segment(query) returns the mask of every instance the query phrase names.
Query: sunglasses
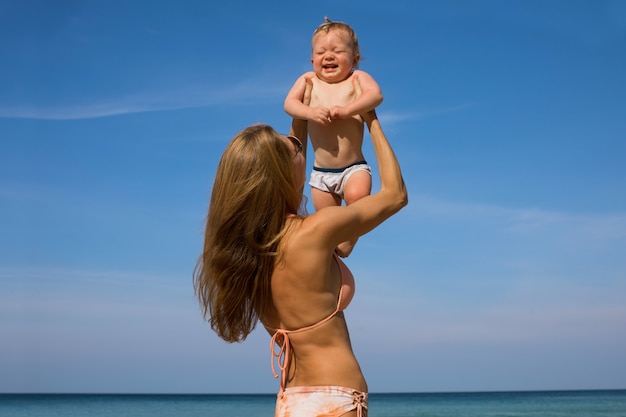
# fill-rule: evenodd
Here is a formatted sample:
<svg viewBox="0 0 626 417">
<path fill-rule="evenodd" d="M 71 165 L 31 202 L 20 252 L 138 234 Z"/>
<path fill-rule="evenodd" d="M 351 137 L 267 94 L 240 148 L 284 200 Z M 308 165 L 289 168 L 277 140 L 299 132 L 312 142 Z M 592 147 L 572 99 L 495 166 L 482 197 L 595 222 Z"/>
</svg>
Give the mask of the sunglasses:
<svg viewBox="0 0 626 417">
<path fill-rule="evenodd" d="M 300 153 L 303 151 L 303 144 L 300 139 L 295 136 L 291 135 L 283 135 L 288 139 L 295 145 L 296 151 L 294 155 L 294 158 Z"/>
</svg>

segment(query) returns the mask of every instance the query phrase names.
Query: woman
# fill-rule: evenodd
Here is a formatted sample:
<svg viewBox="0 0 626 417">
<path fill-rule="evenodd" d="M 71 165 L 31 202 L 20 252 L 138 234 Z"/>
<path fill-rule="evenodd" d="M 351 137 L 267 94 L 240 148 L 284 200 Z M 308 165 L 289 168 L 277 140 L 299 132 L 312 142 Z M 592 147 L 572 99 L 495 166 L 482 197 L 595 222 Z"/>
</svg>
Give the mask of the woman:
<svg viewBox="0 0 626 417">
<path fill-rule="evenodd" d="M 293 136 L 282 136 L 266 125 L 251 126 L 239 133 L 227 147 L 218 166 L 208 214 L 203 253 L 194 272 L 194 286 L 205 316 L 220 337 L 229 342 L 243 341 L 260 320 L 272 337 L 271 349 L 282 375 L 275 416 L 367 416 L 367 385 L 351 347 L 348 330 L 342 311 L 350 301 L 354 292 L 354 281 L 350 272 L 335 253 L 337 245 L 348 240 L 354 240 L 372 230 L 407 204 L 407 194 L 398 162 L 380 126 L 375 110 L 363 115 L 371 135 L 380 174 L 381 190 L 348 206 L 327 207 L 305 217 L 298 214 L 305 178 L 305 157 L 306 145 Z M 301 121 L 294 121 L 292 132 L 305 130 L 301 137 L 306 137 L 306 125 Z M 272 362 L 273 375 L 279 377 Z"/>
</svg>

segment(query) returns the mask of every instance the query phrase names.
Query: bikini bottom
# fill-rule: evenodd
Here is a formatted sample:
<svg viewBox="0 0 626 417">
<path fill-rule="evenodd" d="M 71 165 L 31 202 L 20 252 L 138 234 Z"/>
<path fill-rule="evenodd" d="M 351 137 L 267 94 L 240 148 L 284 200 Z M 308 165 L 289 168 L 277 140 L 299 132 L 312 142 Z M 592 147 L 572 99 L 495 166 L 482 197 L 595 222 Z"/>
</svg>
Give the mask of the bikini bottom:
<svg viewBox="0 0 626 417">
<path fill-rule="evenodd" d="M 277 398 L 275 417 L 314 417 L 318 416 L 331 417 L 338 417 L 356 409 L 358 417 L 367 417 L 368 394 L 351 388 L 335 386 L 297 386 L 285 388 Z"/>
</svg>

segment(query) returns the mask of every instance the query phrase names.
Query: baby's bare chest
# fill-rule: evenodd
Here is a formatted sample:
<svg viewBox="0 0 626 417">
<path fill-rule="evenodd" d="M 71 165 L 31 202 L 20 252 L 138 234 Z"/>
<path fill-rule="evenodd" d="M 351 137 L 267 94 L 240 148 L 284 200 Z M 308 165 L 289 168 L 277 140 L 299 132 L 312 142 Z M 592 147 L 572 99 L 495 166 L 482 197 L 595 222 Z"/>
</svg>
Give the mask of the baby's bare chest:
<svg viewBox="0 0 626 417">
<path fill-rule="evenodd" d="M 344 106 L 355 100 L 355 91 L 351 79 L 339 83 L 329 84 L 318 80 L 314 80 L 312 89 L 310 107 L 322 106 L 326 107 L 339 106 Z"/>
</svg>

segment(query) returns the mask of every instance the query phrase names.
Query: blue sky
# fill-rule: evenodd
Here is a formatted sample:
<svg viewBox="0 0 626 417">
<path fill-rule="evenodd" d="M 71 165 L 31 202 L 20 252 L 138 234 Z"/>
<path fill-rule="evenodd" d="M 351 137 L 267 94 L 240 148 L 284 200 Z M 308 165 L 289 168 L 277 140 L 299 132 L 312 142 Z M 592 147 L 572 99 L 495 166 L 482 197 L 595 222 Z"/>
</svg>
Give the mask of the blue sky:
<svg viewBox="0 0 626 417">
<path fill-rule="evenodd" d="M 290 122 L 282 107 L 284 96 L 297 76 L 310 69 L 310 35 L 325 16 L 352 24 L 361 40 L 362 69 L 376 77 L 386 98 L 378 110 L 382 124 L 400 159 L 410 195 L 410 206 L 360 241 L 347 262 L 357 278 L 357 295 L 346 313 L 355 351 L 373 392 L 626 388 L 626 9 L 625 1 L 373 1 L 261 2 L 36 1 L 0 1 L 0 365 L 0 392 L 275 392 L 279 385 L 270 372 L 269 336 L 259 328 L 242 344 L 229 345 L 216 337 L 202 319 L 193 295 L 191 274 L 202 244 L 203 223 L 217 160 L 229 139 L 244 126 L 261 121 L 287 131 Z M 365 156 L 374 163 L 372 145 L 366 136 Z"/>
</svg>

